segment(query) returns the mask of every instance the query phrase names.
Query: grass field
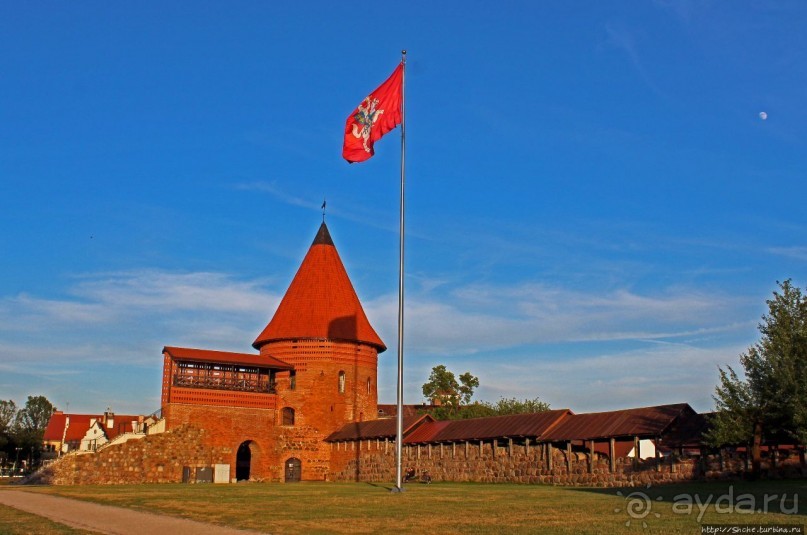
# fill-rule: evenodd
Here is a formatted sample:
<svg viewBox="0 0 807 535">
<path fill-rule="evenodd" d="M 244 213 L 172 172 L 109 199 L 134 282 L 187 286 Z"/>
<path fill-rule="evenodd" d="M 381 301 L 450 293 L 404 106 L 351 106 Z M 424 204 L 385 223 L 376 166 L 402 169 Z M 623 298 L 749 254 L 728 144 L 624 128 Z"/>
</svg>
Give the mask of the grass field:
<svg viewBox="0 0 807 535">
<path fill-rule="evenodd" d="M 47 487 L 23 487 L 27 491 L 52 494 L 272 533 L 375 533 L 384 532 L 462 534 L 483 533 L 700 533 L 700 523 L 729 524 L 805 524 L 807 512 L 807 480 L 727 483 L 694 483 L 643 489 L 597 489 L 569 488 L 534 485 L 437 483 L 430 485 L 408 485 L 404 494 L 391 494 L 388 485 L 324 483 L 213 485 L 158 485 Z M 0 533 L 21 533 L 9 530 L 15 511 L 0 507 Z M 745 512 L 751 505 L 769 512 Z M 78 533 L 69 530 L 53 533 Z"/>
</svg>

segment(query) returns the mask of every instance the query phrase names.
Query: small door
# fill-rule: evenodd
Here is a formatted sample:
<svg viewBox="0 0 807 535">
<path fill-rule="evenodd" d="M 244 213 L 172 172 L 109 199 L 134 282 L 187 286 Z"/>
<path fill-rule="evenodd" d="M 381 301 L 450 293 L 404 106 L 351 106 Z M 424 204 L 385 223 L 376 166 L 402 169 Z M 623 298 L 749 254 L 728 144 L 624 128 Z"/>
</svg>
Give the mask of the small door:
<svg viewBox="0 0 807 535">
<path fill-rule="evenodd" d="M 301 479 L 301 463 L 300 459 L 296 458 L 289 458 L 285 463 L 285 482 L 299 482 Z"/>
<path fill-rule="evenodd" d="M 244 441 L 239 447 L 237 451 L 236 464 L 236 479 L 240 481 L 249 480 L 250 476 L 251 462 L 251 456 L 250 441 Z"/>
</svg>

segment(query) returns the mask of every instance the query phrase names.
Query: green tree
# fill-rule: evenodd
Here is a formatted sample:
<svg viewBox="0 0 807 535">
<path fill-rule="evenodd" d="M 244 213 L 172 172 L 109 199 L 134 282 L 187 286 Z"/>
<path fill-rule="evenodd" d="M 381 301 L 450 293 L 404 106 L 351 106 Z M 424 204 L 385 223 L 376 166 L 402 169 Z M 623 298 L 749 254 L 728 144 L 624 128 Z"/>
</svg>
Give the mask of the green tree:
<svg viewBox="0 0 807 535">
<path fill-rule="evenodd" d="M 807 300 L 798 287 L 794 287 L 789 279 L 779 284 L 779 291 L 775 291 L 772 299 L 767 300 L 768 313 L 763 316 L 759 328 L 762 338 L 739 357 L 745 375 L 741 378 L 730 365 L 720 369 L 720 382 L 715 393 L 716 412 L 711 430 L 707 437 L 712 445 L 737 444 L 751 444 L 753 472 L 759 472 L 762 441 L 785 438 L 804 444 L 807 440 Z"/>
<path fill-rule="evenodd" d="M 9 442 L 13 424 L 15 420 L 17 412 L 17 407 L 14 401 L 10 400 L 6 401 L 0 399 L 0 450 L 2 450 Z"/>
<path fill-rule="evenodd" d="M 535 413 L 542 412 L 550 410 L 550 405 L 537 398 L 520 400 L 516 398 L 501 398 L 495 403 L 484 401 L 475 402 L 461 407 L 455 414 L 445 415 L 438 411 L 432 414 L 439 419 L 465 419 L 485 417 Z"/>
<path fill-rule="evenodd" d="M 520 400 L 513 398 L 500 398 L 493 406 L 496 415 L 501 416 L 505 415 L 535 413 L 544 412 L 550 410 L 549 404 L 537 398 Z"/>
<path fill-rule="evenodd" d="M 461 374 L 458 381 L 453 372 L 449 371 L 443 364 L 433 367 L 427 382 L 423 385 L 422 390 L 424 397 L 440 407 L 445 407 L 444 411 L 450 414 L 456 414 L 461 406 L 469 404 L 475 390 L 479 385 L 479 379 L 468 372 Z"/>
<path fill-rule="evenodd" d="M 55 408 L 44 396 L 28 396 L 25 406 L 17 412 L 14 425 L 15 442 L 20 446 L 27 448 L 33 448 L 38 451 L 41 446 L 45 429 Z"/>
</svg>

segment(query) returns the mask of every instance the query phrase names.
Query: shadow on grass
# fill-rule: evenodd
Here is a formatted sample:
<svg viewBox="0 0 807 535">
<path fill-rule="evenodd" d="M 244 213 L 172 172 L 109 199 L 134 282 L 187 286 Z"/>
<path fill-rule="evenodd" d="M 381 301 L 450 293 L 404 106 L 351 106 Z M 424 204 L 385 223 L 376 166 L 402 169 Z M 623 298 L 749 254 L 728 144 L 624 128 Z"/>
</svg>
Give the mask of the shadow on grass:
<svg viewBox="0 0 807 535">
<path fill-rule="evenodd" d="M 668 503 L 676 507 L 684 507 L 688 504 L 701 507 L 718 505 L 726 509 L 748 510 L 752 508 L 756 511 L 761 509 L 765 512 L 792 515 L 807 516 L 807 479 L 777 480 L 698 482 L 673 483 L 655 486 L 642 486 L 611 488 L 565 487 L 571 491 L 615 496 L 628 500 L 632 499 Z"/>
<path fill-rule="evenodd" d="M 376 488 L 384 489 L 391 492 L 394 487 L 395 489 L 395 485 L 390 483 L 391 484 L 381 483 L 377 483 L 367 482 L 369 483 L 364 483 L 368 486 Z"/>
</svg>

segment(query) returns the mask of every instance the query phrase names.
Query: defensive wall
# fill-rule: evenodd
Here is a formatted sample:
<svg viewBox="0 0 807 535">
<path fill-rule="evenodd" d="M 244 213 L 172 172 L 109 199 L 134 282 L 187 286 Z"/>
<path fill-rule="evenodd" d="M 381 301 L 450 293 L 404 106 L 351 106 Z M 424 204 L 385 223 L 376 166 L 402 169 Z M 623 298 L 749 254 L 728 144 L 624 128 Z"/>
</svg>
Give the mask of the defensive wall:
<svg viewBox="0 0 807 535">
<path fill-rule="evenodd" d="M 607 455 L 597 452 L 571 451 L 548 444 L 516 443 L 506 440 L 457 442 L 449 444 L 403 445 L 403 469 L 414 469 L 416 482 L 427 471 L 433 481 L 539 484 L 596 487 L 622 487 L 654 485 L 695 480 L 740 479 L 751 471 L 746 452 L 718 452 L 695 456 L 670 455 L 640 460 L 629 457 L 615 457 L 612 463 Z M 184 425 L 172 431 L 105 448 L 97 452 L 66 455 L 37 474 L 35 482 L 60 485 L 99 484 L 177 483 L 189 478 L 194 482 L 198 470 L 211 468 L 217 465 L 230 465 L 233 476 L 236 448 L 211 445 L 207 431 L 188 425 Z M 393 482 L 395 478 L 395 442 L 387 439 L 333 442 L 324 446 L 329 450 L 330 468 L 326 472 L 319 466 L 316 473 L 319 480 L 362 482 Z M 803 455 L 799 450 L 791 449 L 768 454 L 763 461 L 763 475 L 772 478 L 805 477 Z M 270 477 L 251 479 L 270 482 L 283 482 L 282 468 L 278 468 Z M 292 438 L 285 448 L 306 448 L 305 441 L 295 444 Z"/>
<path fill-rule="evenodd" d="M 199 468 L 211 467 L 217 464 L 229 464 L 236 452 L 230 448 L 205 445 L 206 431 L 189 426 L 182 426 L 170 432 L 148 436 L 142 439 L 108 447 L 93 453 L 73 453 L 63 456 L 35 474 L 32 482 L 60 485 L 170 483 L 183 481 L 183 467 L 189 467 L 193 473 Z"/>
<path fill-rule="evenodd" d="M 641 460 L 629 457 L 615 457 L 612 463 L 608 456 L 598 452 L 588 453 L 563 449 L 547 444 L 515 444 L 511 441 L 493 441 L 473 442 L 468 441 L 448 444 L 403 445 L 402 470 L 413 469 L 418 482 L 427 471 L 432 481 L 541 484 L 594 487 L 621 487 L 655 485 L 695 480 L 739 479 L 751 472 L 746 453 L 725 451 L 685 457 L 676 454 Z M 392 440 L 363 440 L 331 444 L 331 477 L 336 481 L 385 482 L 395 481 L 395 446 Z M 772 478 L 805 476 L 803 457 L 794 449 L 769 456 L 763 464 L 763 475 Z"/>
</svg>

